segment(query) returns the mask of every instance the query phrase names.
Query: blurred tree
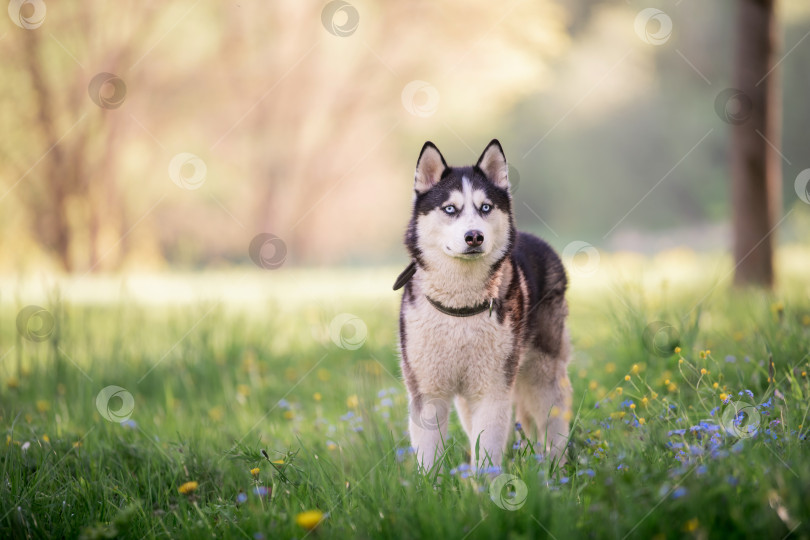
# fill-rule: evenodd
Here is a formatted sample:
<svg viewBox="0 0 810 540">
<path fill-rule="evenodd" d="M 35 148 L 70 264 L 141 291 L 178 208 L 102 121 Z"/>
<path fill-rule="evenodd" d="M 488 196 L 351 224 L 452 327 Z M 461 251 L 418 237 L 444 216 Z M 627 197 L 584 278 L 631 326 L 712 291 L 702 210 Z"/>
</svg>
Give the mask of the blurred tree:
<svg viewBox="0 0 810 540">
<path fill-rule="evenodd" d="M 735 284 L 742 285 L 752 284 L 772 287 L 774 280 L 773 253 L 776 243 L 775 230 L 781 209 L 781 156 L 778 151 L 781 141 L 781 89 L 775 57 L 778 35 L 774 0 L 738 0 L 737 5 L 735 67 L 735 82 L 739 107 L 750 108 L 750 114 L 742 109 L 739 123 L 735 122 L 732 129 L 730 159 L 732 179 L 733 230 L 734 238 Z"/>
</svg>

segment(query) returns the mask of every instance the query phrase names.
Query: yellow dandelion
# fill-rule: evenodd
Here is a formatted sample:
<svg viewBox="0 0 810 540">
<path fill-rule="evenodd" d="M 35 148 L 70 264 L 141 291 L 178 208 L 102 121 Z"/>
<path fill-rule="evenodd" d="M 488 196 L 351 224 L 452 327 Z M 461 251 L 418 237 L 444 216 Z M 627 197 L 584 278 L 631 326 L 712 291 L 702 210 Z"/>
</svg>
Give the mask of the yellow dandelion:
<svg viewBox="0 0 810 540">
<path fill-rule="evenodd" d="M 726 401 L 726 400 L 728 397 L 729 396 L 725 393 L 721 393 L 719 396 L 719 397 L 721 400 L 722 401 Z"/>
<path fill-rule="evenodd" d="M 685 523 L 684 528 L 685 531 L 691 533 L 696 531 L 699 525 L 699 521 L 698 518 L 693 518 Z"/>
<path fill-rule="evenodd" d="M 328 441 L 326 445 L 326 446 L 328 450 L 333 450 L 337 449 L 337 445 L 336 443 L 332 441 Z"/>
<path fill-rule="evenodd" d="M 588 388 L 591 390 L 596 390 L 598 386 L 598 382 L 594 380 L 593 380 L 589 382 Z"/>
<path fill-rule="evenodd" d="M 618 395 L 622 395 L 623 393 L 623 389 L 622 387 L 618 387 L 616 390 L 616 391 Z"/>
<path fill-rule="evenodd" d="M 77 441 L 73 443 L 73 446 L 74 448 L 78 448 L 84 445 L 83 444 L 81 441 Z"/>
<path fill-rule="evenodd" d="M 638 421 L 640 425 L 643 425 L 647 422 L 646 421 L 644 417 L 640 417 L 639 416 Z"/>
<path fill-rule="evenodd" d="M 705 375 L 709 373 L 708 369 L 702 368 L 700 372 L 702 374 L 700 375 Z"/>
<path fill-rule="evenodd" d="M 326 517 L 322 511 L 318 510 L 310 510 L 298 514 L 296 517 L 296 523 L 301 527 L 308 530 L 311 530 L 318 526 L 321 521 Z"/>
<path fill-rule="evenodd" d="M 713 388 L 716 389 L 719 387 L 719 383 L 715 382 L 712 385 Z"/>
<path fill-rule="evenodd" d="M 42 436 L 42 440 L 47 443 L 50 443 L 50 439 L 47 434 L 43 434 Z"/>
<path fill-rule="evenodd" d="M 218 422 L 222 420 L 224 416 L 224 412 L 222 407 L 216 406 L 207 411 L 209 416 L 213 421 Z"/>
<path fill-rule="evenodd" d="M 677 354 L 680 354 L 682 350 L 681 347 L 677 346 L 674 348 L 674 352 Z"/>
<path fill-rule="evenodd" d="M 36 407 L 39 412 L 42 413 L 46 412 L 51 409 L 50 408 L 50 404 L 48 401 L 44 400 L 38 400 L 36 403 Z"/>
<path fill-rule="evenodd" d="M 595 438 L 600 438 L 601 436 L 601 429 L 599 429 L 592 433 L 592 436 Z"/>
<path fill-rule="evenodd" d="M 667 388 L 669 392 L 674 392 L 677 390 L 677 386 L 673 383 L 672 382 Z"/>
<path fill-rule="evenodd" d="M 313 397 L 314 401 L 319 402 L 321 401 L 322 397 L 322 396 L 319 392 L 315 392 L 313 395 Z"/>
<path fill-rule="evenodd" d="M 622 419 L 627 414 L 623 411 L 618 411 L 620 412 L 614 412 L 610 414 L 610 417 L 613 419 Z"/>
<path fill-rule="evenodd" d="M 295 418 L 295 414 L 294 411 L 290 410 L 286 410 L 283 414 L 284 418 L 288 420 L 292 420 Z"/>
<path fill-rule="evenodd" d="M 636 408 L 636 404 L 635 403 L 631 403 L 629 408 L 634 410 Z"/>
<path fill-rule="evenodd" d="M 684 362 L 684 358 L 679 358 L 679 361 L 678 359 L 679 364 L 683 364 Z"/>
<path fill-rule="evenodd" d="M 19 380 L 15 377 L 11 377 L 7 379 L 6 383 L 8 388 L 11 389 L 15 389 L 19 387 Z"/>
<path fill-rule="evenodd" d="M 802 318 L 802 324 L 805 326 L 810 326 L 810 315 L 804 315 Z"/>
<path fill-rule="evenodd" d="M 807 372 L 806 371 L 802 371 L 801 374 L 802 377 L 806 377 L 807 376 Z"/>
<path fill-rule="evenodd" d="M 198 482 L 194 481 L 190 481 L 181 485 L 178 489 L 178 493 L 185 495 L 189 495 L 196 491 L 198 487 Z"/>
<path fill-rule="evenodd" d="M 357 408 L 359 405 L 359 401 L 358 397 L 356 394 L 349 396 L 346 401 L 346 403 L 347 407 L 352 408 Z"/>
<path fill-rule="evenodd" d="M 612 373 L 615 371 L 616 367 L 615 363 L 611 362 L 610 362 L 605 365 L 605 371 L 608 373 Z"/>
<path fill-rule="evenodd" d="M 665 386 L 670 384 L 671 383 L 670 379 L 665 379 L 664 384 Z"/>
<path fill-rule="evenodd" d="M 649 401 L 647 397 L 646 396 L 642 398 L 641 403 L 642 405 L 646 407 L 647 406 Z"/>
<path fill-rule="evenodd" d="M 625 381 L 629 381 L 631 380 L 631 376 L 629 375 L 625 375 L 624 379 Z"/>
<path fill-rule="evenodd" d="M 705 352 L 706 356 L 707 356 L 711 355 L 711 351 L 710 349 L 706 349 Z"/>
<path fill-rule="evenodd" d="M 640 368 L 638 364 L 633 364 L 633 365 L 630 370 L 631 374 L 638 374 L 640 370 Z"/>
<path fill-rule="evenodd" d="M 250 474 L 255 478 L 258 478 L 260 473 L 260 468 L 257 467 L 250 470 Z"/>
</svg>

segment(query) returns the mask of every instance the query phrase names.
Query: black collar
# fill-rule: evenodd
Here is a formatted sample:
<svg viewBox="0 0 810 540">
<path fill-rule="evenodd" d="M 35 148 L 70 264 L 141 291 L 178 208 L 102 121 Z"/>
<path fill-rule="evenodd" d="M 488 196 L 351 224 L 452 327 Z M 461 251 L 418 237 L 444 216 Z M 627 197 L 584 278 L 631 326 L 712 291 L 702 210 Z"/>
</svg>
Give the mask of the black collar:
<svg viewBox="0 0 810 540">
<path fill-rule="evenodd" d="M 425 295 L 425 297 L 434 308 L 447 315 L 458 317 L 467 317 L 479 314 L 489 310 L 490 318 L 495 302 L 494 297 L 475 306 L 456 308 L 445 306 L 437 301 Z M 417 265 L 416 261 L 412 261 L 409 265 L 398 277 L 392 289 L 397 290 L 407 284 L 417 271 Z"/>
<path fill-rule="evenodd" d="M 458 317 L 467 317 L 479 314 L 489 310 L 489 314 L 491 318 L 495 300 L 494 298 L 475 306 L 455 308 L 445 306 L 439 302 L 427 296 L 425 297 L 431 305 L 439 311 L 447 315 Z"/>
</svg>

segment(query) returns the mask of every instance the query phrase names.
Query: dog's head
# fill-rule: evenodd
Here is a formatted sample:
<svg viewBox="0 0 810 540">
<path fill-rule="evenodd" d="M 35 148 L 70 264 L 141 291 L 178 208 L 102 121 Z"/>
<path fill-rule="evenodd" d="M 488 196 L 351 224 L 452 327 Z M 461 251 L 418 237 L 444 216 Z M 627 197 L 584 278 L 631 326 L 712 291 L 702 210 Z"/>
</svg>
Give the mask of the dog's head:
<svg viewBox="0 0 810 540">
<path fill-rule="evenodd" d="M 427 141 L 421 150 L 417 163 L 414 188 L 415 192 L 413 216 L 406 237 L 406 244 L 412 256 L 423 265 L 441 267 L 450 258 L 459 261 L 476 261 L 491 265 L 503 258 L 513 246 L 515 234 L 509 188 L 508 165 L 500 144 L 497 140 L 492 140 L 473 167 L 449 167 L 436 146 Z"/>
</svg>

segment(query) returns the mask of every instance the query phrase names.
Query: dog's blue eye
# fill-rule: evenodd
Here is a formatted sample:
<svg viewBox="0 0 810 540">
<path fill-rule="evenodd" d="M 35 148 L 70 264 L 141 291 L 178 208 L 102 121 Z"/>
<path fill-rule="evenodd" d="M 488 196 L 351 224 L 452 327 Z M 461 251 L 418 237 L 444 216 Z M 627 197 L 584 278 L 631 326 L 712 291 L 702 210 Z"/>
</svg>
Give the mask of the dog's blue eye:
<svg viewBox="0 0 810 540">
<path fill-rule="evenodd" d="M 455 213 L 456 211 L 456 209 L 454 205 L 449 205 L 443 208 L 446 214 L 451 215 Z"/>
<path fill-rule="evenodd" d="M 491 205 L 487 204 L 483 204 L 481 207 L 481 211 L 484 213 L 489 213 L 491 210 Z"/>
</svg>

